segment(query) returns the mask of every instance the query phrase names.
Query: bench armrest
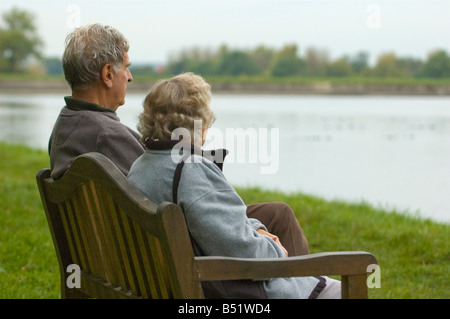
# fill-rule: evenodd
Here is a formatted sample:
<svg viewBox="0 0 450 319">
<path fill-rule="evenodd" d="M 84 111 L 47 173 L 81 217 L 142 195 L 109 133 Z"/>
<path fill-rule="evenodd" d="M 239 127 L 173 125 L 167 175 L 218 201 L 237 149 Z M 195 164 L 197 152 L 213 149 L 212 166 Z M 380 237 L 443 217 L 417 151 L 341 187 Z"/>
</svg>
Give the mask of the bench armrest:
<svg viewBox="0 0 450 319">
<path fill-rule="evenodd" d="M 267 278 L 288 277 L 313 276 L 323 276 L 338 275 L 342 277 L 342 294 L 343 298 L 367 298 L 367 286 L 366 282 L 367 274 L 367 267 L 372 264 L 377 264 L 376 258 L 370 253 L 358 251 L 342 252 L 328 252 L 285 258 L 254 259 L 222 257 L 195 257 L 195 262 L 199 275 L 201 281 L 228 280 L 250 279 L 259 280 Z"/>
</svg>

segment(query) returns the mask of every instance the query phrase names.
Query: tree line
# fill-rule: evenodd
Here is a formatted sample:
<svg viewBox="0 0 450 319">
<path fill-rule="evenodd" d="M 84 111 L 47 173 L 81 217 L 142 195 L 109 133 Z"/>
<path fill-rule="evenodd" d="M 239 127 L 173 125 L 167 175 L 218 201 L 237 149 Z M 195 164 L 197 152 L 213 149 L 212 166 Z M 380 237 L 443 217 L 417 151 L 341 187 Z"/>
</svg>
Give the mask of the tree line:
<svg viewBox="0 0 450 319">
<path fill-rule="evenodd" d="M 207 76 L 214 75 L 239 76 L 266 76 L 281 77 L 294 76 L 317 77 L 342 77 L 357 76 L 450 78 L 450 55 L 444 50 L 431 51 L 426 60 L 408 57 L 399 57 L 393 52 L 383 54 L 379 56 L 374 66 L 369 66 L 369 53 L 362 51 L 352 55 L 347 55 L 332 61 L 327 50 L 310 47 L 306 49 L 303 55 L 299 55 L 299 47 L 295 44 L 287 44 L 279 50 L 262 45 L 249 49 L 236 49 L 223 45 L 213 50 L 196 47 L 182 50 L 170 56 L 167 65 L 162 69 L 156 70 L 151 66 L 133 68 L 133 74 L 149 75 L 154 73 L 175 74 L 189 71 Z M 41 73 L 63 74 L 60 58 L 44 58 L 41 53 L 44 43 L 38 34 L 32 13 L 16 8 L 2 14 L 3 22 L 0 26 L 0 72 L 13 73 L 30 71 L 29 59 L 39 62 L 33 66 Z"/>
<path fill-rule="evenodd" d="M 379 56 L 374 66 L 369 66 L 369 53 L 362 51 L 352 55 L 346 55 L 335 60 L 331 60 L 327 50 L 311 47 L 306 49 L 304 54 L 300 56 L 297 44 L 289 44 L 278 50 L 262 45 L 247 50 L 237 49 L 232 49 L 225 45 L 215 50 L 205 49 L 196 47 L 184 50 L 170 58 L 165 71 L 170 74 L 175 74 L 186 71 L 191 71 L 206 75 L 253 76 L 257 75 L 278 77 L 291 76 L 320 77 L 338 77 L 361 76 L 386 77 L 412 77 L 445 78 L 450 77 L 450 55 L 444 50 L 437 50 L 430 52 L 426 60 L 409 57 L 399 57 L 392 51 Z"/>
<path fill-rule="evenodd" d="M 0 25 L 0 71 L 14 73 L 23 71 L 25 67 L 25 63 L 31 58 L 39 60 L 43 58 L 40 52 L 43 46 L 43 42 L 37 33 L 37 29 L 34 23 L 34 16 L 29 12 L 15 8 L 10 11 L 6 12 L 2 15 L 4 27 Z"/>
</svg>

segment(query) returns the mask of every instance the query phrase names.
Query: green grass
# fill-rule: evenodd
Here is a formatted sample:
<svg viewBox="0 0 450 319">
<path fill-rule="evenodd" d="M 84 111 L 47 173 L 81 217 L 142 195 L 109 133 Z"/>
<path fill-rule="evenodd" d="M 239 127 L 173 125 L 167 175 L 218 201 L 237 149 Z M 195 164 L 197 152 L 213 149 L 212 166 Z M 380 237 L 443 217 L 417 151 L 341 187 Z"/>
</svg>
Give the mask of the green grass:
<svg viewBox="0 0 450 319">
<path fill-rule="evenodd" d="M 33 81 L 65 81 L 64 75 L 57 75 L 41 74 L 19 73 L 0 73 L 0 81 L 11 82 Z"/>
<path fill-rule="evenodd" d="M 329 77 L 290 76 L 283 77 L 265 76 L 261 75 L 251 76 L 244 75 L 238 76 L 212 75 L 213 76 L 205 76 L 206 80 L 211 83 L 223 83 L 230 84 L 234 83 L 243 84 L 299 84 L 326 83 L 341 85 L 350 85 L 352 84 L 367 85 L 450 85 L 450 78 L 425 78 L 403 77 L 396 77 L 392 78 L 368 76 Z M 27 73 L 0 73 L 0 81 L 10 82 L 33 81 L 65 81 L 64 75 L 31 74 Z M 170 75 L 164 74 L 152 74 L 150 75 L 133 75 L 133 81 L 139 83 L 150 83 L 161 79 L 170 77 Z"/>
<path fill-rule="evenodd" d="M 26 147 L 0 143 L 0 277 L 0 298 L 59 298 L 59 277 L 58 266 L 55 253 L 35 181 L 36 172 L 41 168 L 49 167 L 48 155 L 43 151 L 32 150 Z"/>
<path fill-rule="evenodd" d="M 205 76 L 206 80 L 212 83 L 243 83 L 266 84 L 301 84 L 326 83 L 340 85 L 350 85 L 354 84 L 365 85 L 450 85 L 450 78 L 441 79 L 433 78 L 415 78 L 409 77 L 391 78 L 354 76 L 346 77 L 314 77 L 290 76 L 284 77 L 262 76 Z"/>
<path fill-rule="evenodd" d="M 395 78 L 367 77 L 360 76 L 342 77 L 304 77 L 300 76 L 288 77 L 256 76 L 244 76 L 205 76 L 206 81 L 212 84 L 254 84 L 267 85 L 276 84 L 280 85 L 315 84 L 321 84 L 325 83 L 333 85 L 355 85 L 378 86 L 384 85 L 393 86 L 414 86 L 418 85 L 433 86 L 446 86 L 450 85 L 450 78 L 441 79 L 433 78 L 415 78 L 407 77 Z M 150 83 L 162 78 L 167 78 L 167 75 L 155 75 L 149 76 L 137 75 L 133 77 L 133 81 L 139 83 Z"/>
<path fill-rule="evenodd" d="M 353 204 L 341 202 L 328 202 L 318 198 L 301 194 L 286 194 L 256 189 L 237 189 L 247 203 L 270 201 L 280 201 L 289 203 L 296 213 L 308 239 L 311 252 L 343 250 L 362 250 L 371 252 L 377 257 L 381 271 L 381 288 L 369 290 L 369 298 L 450 298 L 450 257 L 449 250 L 450 226 L 406 216 L 392 212 L 377 210 L 366 204 Z M 24 146 L 0 143 L 0 299 L 15 298 L 59 298 L 59 272 L 55 253 L 35 181 L 35 176 L 40 168 L 49 167 L 48 154 L 44 151 L 31 149 Z"/>
<path fill-rule="evenodd" d="M 285 194 L 278 192 L 270 192 L 257 189 L 238 189 L 240 194 L 247 204 L 268 201 L 279 201 L 288 203 L 294 210 L 307 237 L 311 253 L 315 252 L 347 250 L 361 250 L 370 252 L 376 256 L 381 270 L 381 288 L 370 289 L 369 298 L 450 298 L 450 251 L 449 246 L 450 226 L 409 216 L 405 213 L 387 212 L 375 208 L 365 203 L 354 204 L 335 201 L 330 202 L 311 196 L 300 194 Z"/>
</svg>

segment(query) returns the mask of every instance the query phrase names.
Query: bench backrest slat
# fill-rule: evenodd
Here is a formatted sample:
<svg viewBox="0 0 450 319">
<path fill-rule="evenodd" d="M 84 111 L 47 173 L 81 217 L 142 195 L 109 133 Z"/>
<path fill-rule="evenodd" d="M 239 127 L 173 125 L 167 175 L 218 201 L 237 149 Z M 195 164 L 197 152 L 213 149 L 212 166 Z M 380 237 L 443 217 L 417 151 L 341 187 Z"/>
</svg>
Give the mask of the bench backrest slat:
<svg viewBox="0 0 450 319">
<path fill-rule="evenodd" d="M 187 230 L 182 212 L 176 205 L 168 203 L 158 206 L 151 202 L 134 187 L 106 157 L 96 153 L 90 153 L 77 158 L 70 169 L 61 179 L 55 181 L 49 177 L 49 170 L 41 170 L 36 177 L 60 264 L 62 297 L 70 297 L 73 291 L 64 283 L 69 274 L 66 270 L 68 265 L 75 264 L 82 269 L 82 286 L 79 290 L 87 296 L 102 298 L 117 296 L 124 298 L 203 298 L 200 282 L 194 268 L 194 259 Z"/>
</svg>

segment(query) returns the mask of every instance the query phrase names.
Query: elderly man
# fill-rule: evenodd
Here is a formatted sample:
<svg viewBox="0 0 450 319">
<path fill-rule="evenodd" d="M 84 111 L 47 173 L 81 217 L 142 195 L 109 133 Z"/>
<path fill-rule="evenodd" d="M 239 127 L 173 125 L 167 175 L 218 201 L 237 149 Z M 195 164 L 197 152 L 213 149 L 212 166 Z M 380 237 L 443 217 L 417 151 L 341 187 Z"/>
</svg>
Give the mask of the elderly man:
<svg viewBox="0 0 450 319">
<path fill-rule="evenodd" d="M 66 105 L 62 109 L 57 119 L 50 138 L 49 145 L 51 176 L 55 179 L 60 178 L 67 170 L 75 158 L 82 154 L 90 152 L 98 152 L 103 154 L 111 160 L 127 176 L 132 163 L 144 152 L 144 148 L 140 142 L 140 135 L 120 122 L 115 111 L 120 106 L 124 104 L 127 84 L 133 80 L 129 68 L 130 64 L 128 54 L 129 44 L 125 37 L 118 31 L 111 27 L 98 24 L 79 27 L 67 37 L 65 50 L 62 61 L 66 80 L 72 88 L 72 95 L 65 98 Z M 283 203 L 265 203 L 248 206 L 247 215 L 260 221 L 266 226 L 269 232 L 277 236 L 288 252 L 289 256 L 309 254 L 308 244 L 301 228 L 290 207 Z"/>
<path fill-rule="evenodd" d="M 67 37 L 65 50 L 62 62 L 66 79 L 72 90 L 72 96 L 65 97 L 66 106 L 62 109 L 56 122 L 49 143 L 49 148 L 51 171 L 52 178 L 56 179 L 62 176 L 77 156 L 89 152 L 99 152 L 110 158 L 126 176 L 131 165 L 145 150 L 139 141 L 139 134 L 121 123 L 116 113 L 117 108 L 125 103 L 126 85 L 133 80 L 129 68 L 130 64 L 128 55 L 129 43 L 121 33 L 111 27 L 95 24 L 81 27 L 77 29 Z"/>
</svg>

